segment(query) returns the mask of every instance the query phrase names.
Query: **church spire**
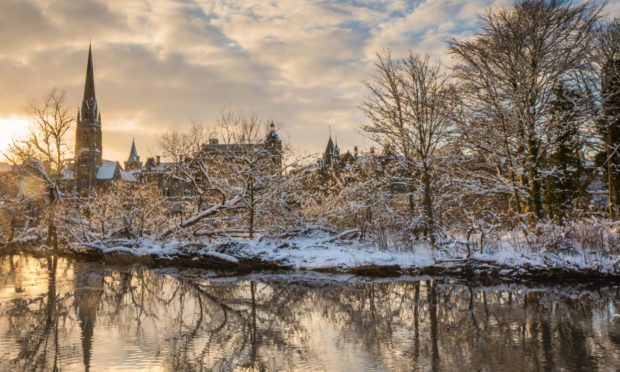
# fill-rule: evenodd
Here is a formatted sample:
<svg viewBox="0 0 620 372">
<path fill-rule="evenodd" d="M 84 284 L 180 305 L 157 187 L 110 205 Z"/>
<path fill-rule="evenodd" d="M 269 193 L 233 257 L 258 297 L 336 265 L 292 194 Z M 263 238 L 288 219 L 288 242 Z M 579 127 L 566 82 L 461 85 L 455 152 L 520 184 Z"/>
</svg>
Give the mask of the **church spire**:
<svg viewBox="0 0 620 372">
<path fill-rule="evenodd" d="M 97 103 L 95 93 L 94 75 L 92 51 L 91 45 L 89 44 L 88 58 L 84 90 L 84 96 L 78 113 L 76 129 L 75 144 L 75 177 L 77 190 L 81 192 L 97 185 L 97 172 L 103 163 L 102 154 L 103 149 L 102 144 L 102 132 L 100 114 Z"/>
<path fill-rule="evenodd" d="M 89 48 L 87 68 L 86 75 L 84 93 L 83 99 L 86 101 L 90 101 L 90 99 L 96 100 L 95 92 L 94 75 L 92 55 L 92 49 L 89 43 Z"/>
<path fill-rule="evenodd" d="M 94 75 L 92 52 L 91 46 L 89 43 L 89 49 L 87 67 L 84 90 L 84 95 L 82 105 L 81 114 L 82 120 L 86 120 L 91 123 L 96 123 L 98 119 L 98 110 L 95 92 Z"/>
<path fill-rule="evenodd" d="M 136 140 L 132 139 L 132 143 L 130 153 L 128 160 L 128 162 L 138 162 L 139 160 L 135 143 L 135 141 Z"/>
</svg>

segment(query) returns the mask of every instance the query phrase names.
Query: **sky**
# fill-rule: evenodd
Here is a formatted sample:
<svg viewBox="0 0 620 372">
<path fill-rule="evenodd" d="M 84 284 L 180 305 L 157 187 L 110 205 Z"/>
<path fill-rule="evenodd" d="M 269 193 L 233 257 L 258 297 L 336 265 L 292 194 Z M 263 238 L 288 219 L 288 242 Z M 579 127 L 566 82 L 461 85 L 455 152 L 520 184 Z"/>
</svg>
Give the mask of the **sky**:
<svg viewBox="0 0 620 372">
<path fill-rule="evenodd" d="M 182 0 L 0 0 L 0 150 L 4 150 L 11 139 L 23 135 L 30 124 L 24 107 L 30 102 L 40 100 L 55 87 L 67 93 L 67 105 L 75 112 L 82 101 L 88 46 L 92 42 L 97 100 L 102 114 L 104 159 L 126 161 L 134 137 L 142 159 L 159 154 L 158 139 L 169 127 L 190 127 L 192 122 L 213 126 L 219 113 L 226 107 L 257 114 L 278 124 L 280 136 L 300 154 L 324 151 L 330 129 L 342 150 L 375 145 L 358 129 L 367 121 L 358 108 L 366 93 L 362 81 L 371 77 L 375 55 L 389 48 L 394 55 L 402 55 L 409 50 L 430 55 L 448 66 L 447 40 L 470 38 L 480 26 L 479 16 L 492 7 L 505 5 L 509 0 L 325 0 Z M 609 1 L 608 13 L 620 15 L 620 1 Z"/>
</svg>

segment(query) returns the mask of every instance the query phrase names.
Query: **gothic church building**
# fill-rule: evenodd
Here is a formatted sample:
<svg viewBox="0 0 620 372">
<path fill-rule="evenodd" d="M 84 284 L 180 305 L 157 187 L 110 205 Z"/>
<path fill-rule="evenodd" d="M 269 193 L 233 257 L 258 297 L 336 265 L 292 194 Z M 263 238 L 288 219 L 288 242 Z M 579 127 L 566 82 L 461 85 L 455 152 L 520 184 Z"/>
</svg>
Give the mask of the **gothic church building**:
<svg viewBox="0 0 620 372">
<path fill-rule="evenodd" d="M 90 45 L 89 48 L 87 67 L 83 99 L 81 107 L 78 111 L 77 116 L 77 124 L 75 142 L 75 156 L 74 173 L 76 189 L 80 193 L 88 190 L 93 187 L 102 186 L 109 182 L 123 178 L 124 173 L 118 162 L 106 160 L 102 159 L 102 140 L 101 113 L 98 106 L 95 91 L 92 51 Z"/>
</svg>

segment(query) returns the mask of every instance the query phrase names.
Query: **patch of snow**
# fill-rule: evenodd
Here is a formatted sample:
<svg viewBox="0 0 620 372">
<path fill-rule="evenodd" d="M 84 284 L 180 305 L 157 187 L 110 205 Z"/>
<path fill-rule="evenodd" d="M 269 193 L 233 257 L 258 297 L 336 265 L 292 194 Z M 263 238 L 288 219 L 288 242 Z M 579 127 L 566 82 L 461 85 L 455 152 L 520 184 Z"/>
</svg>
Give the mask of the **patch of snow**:
<svg viewBox="0 0 620 372">
<path fill-rule="evenodd" d="M 137 180 L 135 176 L 132 172 L 128 172 L 121 170 L 120 173 L 120 178 L 128 182 L 137 182 Z"/>
<path fill-rule="evenodd" d="M 116 170 L 118 166 L 118 162 L 106 160 L 103 160 L 102 164 L 99 168 L 97 174 L 97 179 L 104 180 L 109 180 L 113 179 Z"/>
<path fill-rule="evenodd" d="M 239 259 L 236 258 L 232 256 L 214 251 L 208 250 L 202 250 L 198 252 L 199 255 L 204 256 L 209 256 L 217 258 L 228 262 L 235 263 L 239 263 Z"/>
<path fill-rule="evenodd" d="M 500 275 L 510 276 L 528 268 L 579 270 L 594 270 L 601 273 L 619 273 L 620 259 L 617 255 L 605 256 L 592 252 L 581 250 L 571 253 L 552 252 L 548 251 L 533 252 L 508 240 L 498 242 L 497 247 L 484 253 L 474 252 L 468 257 L 459 251 L 432 248 L 427 242 L 419 242 L 408 251 L 389 251 L 378 248 L 372 241 L 361 239 L 340 239 L 339 236 L 349 236 L 350 232 L 338 235 L 322 230 L 307 230 L 290 237 L 278 237 L 254 239 L 222 239 L 214 243 L 206 241 L 200 242 L 156 241 L 147 239 L 136 241 L 118 241 L 95 247 L 106 253 L 117 252 L 125 252 L 139 256 L 152 255 L 171 259 L 178 255 L 192 256 L 198 259 L 205 256 L 214 257 L 228 262 L 237 263 L 245 259 L 256 259 L 274 262 L 299 270 L 308 269 L 345 269 L 367 265 L 390 266 L 397 265 L 403 269 L 418 269 L 432 267 L 457 267 L 474 263 L 476 268 L 500 266 Z"/>
</svg>

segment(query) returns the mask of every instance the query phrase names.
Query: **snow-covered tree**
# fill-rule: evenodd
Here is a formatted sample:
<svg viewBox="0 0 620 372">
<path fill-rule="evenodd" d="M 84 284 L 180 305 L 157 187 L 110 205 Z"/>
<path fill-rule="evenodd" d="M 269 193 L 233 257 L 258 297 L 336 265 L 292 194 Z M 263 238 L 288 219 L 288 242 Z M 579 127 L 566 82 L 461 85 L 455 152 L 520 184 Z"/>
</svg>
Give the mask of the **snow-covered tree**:
<svg viewBox="0 0 620 372">
<path fill-rule="evenodd" d="M 228 191 L 232 196 L 240 198 L 240 207 L 247 213 L 247 225 L 249 238 L 253 238 L 258 227 L 265 225 L 269 205 L 273 206 L 273 202 L 283 196 L 278 191 L 283 179 L 282 158 L 282 144 L 275 131 L 275 124 L 254 115 L 247 115 L 227 109 L 222 112 L 218 118 L 218 131 L 224 142 L 221 146 L 207 147 L 201 156 L 210 167 L 212 174 L 217 174 L 217 178 L 225 182 Z"/>
<path fill-rule="evenodd" d="M 406 58 L 394 60 L 389 52 L 384 55 L 379 55 L 375 64 L 376 70 L 374 78 L 365 84 L 369 92 L 361 107 L 370 120 L 363 128 L 373 139 L 387 147 L 395 156 L 409 182 L 409 190 L 421 190 L 422 202 L 427 234 L 434 241 L 435 223 L 434 209 L 436 209 L 433 180 L 436 171 L 435 164 L 437 150 L 447 141 L 452 126 L 455 103 L 455 91 L 447 76 L 440 71 L 440 66 L 432 62 L 428 56 L 423 57 L 410 52 Z M 415 210 L 412 199 L 410 210 Z"/>
<path fill-rule="evenodd" d="M 581 134 L 583 115 L 578 108 L 579 96 L 573 91 L 567 89 L 561 82 L 554 91 L 555 100 L 551 102 L 550 116 L 553 121 L 555 130 L 551 132 L 547 141 L 549 145 L 543 166 L 547 169 L 543 179 L 543 201 L 548 218 L 562 224 L 566 216 L 585 203 L 583 201 L 586 196 L 587 183 L 591 180 L 587 177 L 584 165 L 584 145 Z"/>
<path fill-rule="evenodd" d="M 464 114 L 460 124 L 461 134 L 470 152 L 480 154 L 497 166 L 497 177 L 512 189 L 517 214 L 527 213 L 531 224 L 544 217 L 542 186 L 544 158 L 548 144 L 546 137 L 558 129 L 551 113 L 555 89 L 562 81 L 570 90 L 579 88 L 580 69 L 591 62 L 596 27 L 602 7 L 596 3 L 588 1 L 577 5 L 569 2 L 540 0 L 522 0 L 509 7 L 490 11 L 483 19 L 483 29 L 471 40 L 451 42 L 451 53 L 458 58 L 454 70 L 462 97 Z"/>
<path fill-rule="evenodd" d="M 600 70 L 600 105 L 601 110 L 599 130 L 604 146 L 601 155 L 608 194 L 608 204 L 609 216 L 612 220 L 617 218 L 617 209 L 620 204 L 620 87 L 620 19 L 616 19 L 604 25 L 598 35 L 598 53 Z"/>
<path fill-rule="evenodd" d="M 287 198 L 290 194 L 284 191 L 290 186 L 285 176 L 290 166 L 284 161 L 287 148 L 282 143 L 276 132 L 274 123 L 254 115 L 249 115 L 227 108 L 220 113 L 215 127 L 211 128 L 195 126 L 187 133 L 174 129 L 163 136 L 160 142 L 165 156 L 173 162 L 167 169 L 167 177 L 182 182 L 191 197 L 197 200 L 198 209 L 177 227 L 181 229 L 193 226 L 199 235 L 213 236 L 219 234 L 246 232 L 251 239 L 256 235 L 257 230 L 272 225 L 285 225 L 285 221 L 291 209 Z M 166 230 L 166 235 L 173 232 Z"/>
<path fill-rule="evenodd" d="M 164 199 L 160 190 L 155 184 L 134 184 L 122 181 L 118 181 L 106 187 L 91 192 L 88 198 L 82 198 L 66 201 L 68 211 L 63 218 L 63 231 L 69 246 L 78 249 L 84 246 L 92 248 L 98 248 L 114 245 L 132 247 L 140 245 L 144 241 L 155 241 L 162 230 L 174 224 L 177 217 L 172 203 Z"/>
<path fill-rule="evenodd" d="M 58 248 L 58 240 L 56 216 L 56 209 L 61 197 L 61 184 L 64 173 L 71 159 L 67 138 L 67 134 L 74 120 L 65 106 L 65 95 L 64 91 L 52 90 L 42 102 L 32 102 L 27 109 L 32 119 L 32 125 L 29 133 L 25 138 L 15 140 L 10 146 L 6 156 L 15 167 L 18 173 L 23 177 L 23 182 L 33 187 L 21 188 L 19 190 L 28 190 L 25 196 L 30 199 L 39 199 L 45 206 L 47 229 L 47 245 Z"/>
</svg>

